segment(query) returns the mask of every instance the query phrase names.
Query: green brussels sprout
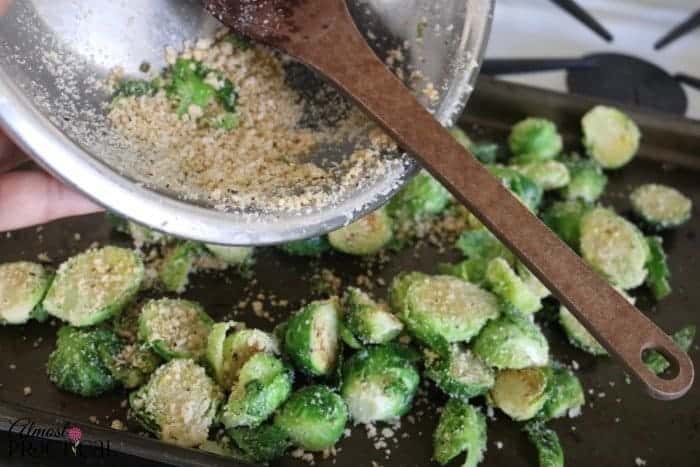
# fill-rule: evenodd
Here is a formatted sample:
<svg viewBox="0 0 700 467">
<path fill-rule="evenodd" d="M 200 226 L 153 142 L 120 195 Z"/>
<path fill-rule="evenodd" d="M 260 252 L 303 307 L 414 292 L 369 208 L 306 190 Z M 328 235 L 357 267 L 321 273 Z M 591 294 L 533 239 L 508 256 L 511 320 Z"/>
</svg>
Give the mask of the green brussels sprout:
<svg viewBox="0 0 700 467">
<path fill-rule="evenodd" d="M 614 285 L 625 290 L 634 288 L 642 284 L 646 280 L 647 272 L 645 267 L 649 254 L 649 246 L 644 237 L 637 227 L 611 210 L 603 208 L 596 208 L 583 216 L 581 223 L 581 234 L 580 247 L 582 256 L 591 267 L 600 273 Z"/>
<path fill-rule="evenodd" d="M 608 181 L 608 177 L 604 173 L 600 165 L 593 160 L 576 157 L 571 157 L 562 161 L 568 169 L 570 176 L 570 183 L 560 191 L 566 200 L 581 200 L 587 203 L 593 203 L 598 200 L 605 190 Z"/>
<path fill-rule="evenodd" d="M 21 261 L 0 265 L 0 324 L 24 324 L 32 318 L 42 320 L 45 315 L 41 303 L 51 283 L 51 276 L 42 265 L 30 262 Z"/>
<path fill-rule="evenodd" d="M 538 420 L 527 423 L 524 427 L 524 429 L 530 441 L 535 447 L 538 453 L 538 462 L 540 467 L 564 467 L 564 454 L 557 434 L 552 430 L 546 427 L 543 422 Z"/>
<path fill-rule="evenodd" d="M 250 262 L 254 252 L 254 247 L 248 247 L 226 246 L 210 244 L 205 244 L 204 247 L 216 257 L 230 266 L 241 266 Z"/>
<path fill-rule="evenodd" d="M 185 241 L 178 244 L 168 251 L 163 259 L 158 272 L 160 280 L 166 290 L 170 292 L 180 293 L 184 292 L 189 282 L 189 275 L 196 270 L 196 261 L 202 254 L 202 245 L 198 243 L 189 241 Z"/>
<path fill-rule="evenodd" d="M 129 398 L 130 412 L 143 427 L 163 441 L 185 447 L 195 447 L 207 442 L 210 427 L 213 423 L 222 398 L 221 391 L 212 379 L 207 376 L 205 370 L 190 359 L 175 359 L 159 367 L 153 374 L 146 385 L 131 393 Z"/>
<path fill-rule="evenodd" d="M 149 300 L 143 305 L 139 320 L 138 339 L 150 347 L 165 360 L 170 360 L 176 358 L 188 358 L 199 359 L 205 356 L 207 344 L 207 338 L 214 321 L 207 315 L 199 304 L 186 300 L 164 298 L 155 300 Z"/>
<path fill-rule="evenodd" d="M 647 184 L 637 187 L 630 195 L 630 199 L 634 213 L 648 225 L 658 230 L 677 227 L 685 223 L 690 219 L 692 210 L 692 202 L 690 199 L 674 188 L 659 184 Z"/>
<path fill-rule="evenodd" d="M 339 336 L 340 312 L 338 303 L 336 299 L 312 302 L 304 307 L 288 320 L 284 334 L 283 345 L 285 351 L 290 357 L 297 368 L 312 376 L 329 376 L 336 367 L 340 347 Z"/>
<path fill-rule="evenodd" d="M 406 291 L 404 300 L 405 306 L 399 317 L 404 323 L 409 332 L 426 345 L 440 351 L 446 350 L 449 344 L 455 342 L 466 342 L 476 335 L 488 321 L 498 317 L 500 310 L 497 297 L 475 285 L 450 276 L 430 276 L 412 283 Z"/>
<path fill-rule="evenodd" d="M 326 236 L 318 236 L 311 238 L 289 242 L 279 245 L 278 248 L 282 251 L 292 256 L 319 257 L 325 252 L 331 249 L 331 247 Z"/>
<path fill-rule="evenodd" d="M 392 221 L 385 209 L 379 209 L 352 223 L 328 234 L 328 241 L 332 247 L 341 252 L 352 255 L 371 255 L 377 253 L 389 243 L 393 237 L 393 226 Z"/>
<path fill-rule="evenodd" d="M 512 305 L 519 311 L 525 314 L 529 314 L 538 311 L 543 307 L 539 297 L 528 287 L 510 266 L 507 261 L 502 258 L 495 258 L 488 263 L 486 274 L 486 281 L 492 292 L 503 300 Z"/>
<path fill-rule="evenodd" d="M 647 271 L 646 283 L 657 301 L 667 297 L 671 292 L 671 287 L 669 282 L 670 274 L 670 270 L 668 266 L 666 254 L 663 248 L 662 238 L 658 237 L 647 237 L 647 242 L 649 246 L 649 257 L 645 266 Z"/>
<path fill-rule="evenodd" d="M 57 333 L 56 349 L 49 356 L 47 370 L 50 381 L 63 390 L 85 397 L 96 397 L 117 387 L 118 382 L 110 370 L 110 366 L 121 347 L 119 339 L 111 330 L 99 328 L 89 329 L 83 329 L 67 326 L 63 326 Z"/>
<path fill-rule="evenodd" d="M 538 298 L 543 299 L 551 296 L 551 293 L 547 287 L 521 262 L 516 262 L 516 269 L 518 274 L 523 282 Z"/>
<path fill-rule="evenodd" d="M 487 324 L 475 340 L 472 351 L 488 365 L 500 369 L 520 369 L 535 366 L 545 366 L 549 360 L 549 347 L 546 339 L 537 325 L 527 318 L 516 314 L 505 314 L 498 319 Z"/>
<path fill-rule="evenodd" d="M 592 210 L 593 206 L 581 200 L 573 200 L 556 202 L 549 206 L 542 216 L 543 222 L 551 229 L 567 244 L 576 251 L 580 251 L 581 223 L 583 216 Z"/>
<path fill-rule="evenodd" d="M 658 375 L 660 375 L 670 367 L 670 364 L 666 358 L 660 353 L 653 350 L 649 350 L 644 353 L 643 357 L 643 361 L 651 371 Z M 673 334 L 672 338 L 679 347 L 686 352 L 688 352 L 694 340 L 696 332 L 696 325 L 688 325 Z"/>
<path fill-rule="evenodd" d="M 438 272 L 443 275 L 453 276 L 468 282 L 481 286 L 485 285 L 486 279 L 486 270 L 490 261 L 482 258 L 470 258 L 455 264 L 443 263 L 438 265 Z"/>
<path fill-rule="evenodd" d="M 342 436 L 348 420 L 348 410 L 342 398 L 326 386 L 317 385 L 303 388 L 295 392 L 276 414 L 274 420 L 274 425 L 283 430 L 295 445 L 309 451 L 320 451 L 334 446 Z"/>
<path fill-rule="evenodd" d="M 140 287 L 144 276 L 144 266 L 138 255 L 131 250 L 110 246 L 89 250 L 67 260 L 60 267 L 43 301 L 43 308 L 50 314 L 75 326 L 90 326 L 106 320 L 118 314 L 134 298 Z"/>
<path fill-rule="evenodd" d="M 133 389 L 141 386 L 147 382 L 149 377 L 158 367 L 162 362 L 159 356 L 150 350 L 135 344 L 127 344 L 122 346 L 121 350 L 109 363 L 110 370 L 115 378 L 127 389 Z"/>
<path fill-rule="evenodd" d="M 272 354 L 279 354 L 279 345 L 276 337 L 260 330 L 254 329 L 240 329 L 240 323 L 232 322 L 214 324 L 207 339 L 207 346 L 206 357 L 215 379 L 222 387 L 229 389 L 238 378 L 241 367 L 254 355 L 260 352 Z M 237 330 L 231 334 L 227 334 L 232 328 Z"/>
<path fill-rule="evenodd" d="M 471 151 L 474 156 L 478 160 L 483 164 L 492 164 L 496 163 L 499 158 L 501 151 L 501 147 L 497 143 L 489 142 L 481 142 L 472 146 Z"/>
<path fill-rule="evenodd" d="M 529 178 L 512 168 L 499 165 L 490 165 L 488 168 L 492 175 L 501 180 L 504 186 L 508 188 L 531 212 L 536 212 L 540 205 L 543 197 L 543 190 L 539 185 Z"/>
<path fill-rule="evenodd" d="M 266 353 L 260 352 L 253 355 L 240 369 L 238 379 L 234 384 L 230 396 L 221 413 L 220 420 L 228 429 L 241 426 L 252 427 L 258 426 L 273 414 L 287 399 L 291 393 L 293 380 L 292 373 L 278 358 Z"/>
<path fill-rule="evenodd" d="M 476 467 L 482 460 L 487 447 L 487 434 L 485 417 L 471 405 L 453 398 L 447 402 L 440 416 L 439 422 L 434 434 L 434 459 L 441 465 L 445 465 L 466 450 L 467 456 L 463 467 Z"/>
<path fill-rule="evenodd" d="M 427 172 L 422 170 L 409 181 L 388 203 L 386 209 L 388 214 L 399 222 L 412 221 L 431 215 L 440 214 L 448 205 L 451 198 L 449 191 L 438 181 Z"/>
<path fill-rule="evenodd" d="M 487 261 L 500 257 L 506 259 L 510 264 L 514 264 L 515 258 L 513 254 L 490 232 L 483 227 L 482 229 L 468 230 L 462 233 L 457 242 L 456 246 L 468 259 L 481 259 Z"/>
<path fill-rule="evenodd" d="M 601 106 L 596 106 L 582 117 L 583 143 L 589 156 L 596 160 L 604 169 L 616 169 L 625 165 L 637 154 L 641 137 L 640 131 L 634 121 L 616 108 Z"/>
<path fill-rule="evenodd" d="M 578 411 L 585 403 L 585 398 L 582 386 L 578 378 L 568 369 L 564 367 L 555 367 L 552 371 L 549 383 L 547 400 L 544 405 L 540 415 L 544 419 L 560 418 L 570 413 L 572 414 Z"/>
<path fill-rule="evenodd" d="M 557 129 L 556 125 L 552 122 L 548 120 L 539 118 L 528 118 L 517 123 L 512 127 L 509 139 L 510 150 L 515 156 L 516 161 L 520 163 L 539 162 L 553 159 L 561 152 L 563 145 L 562 138 Z"/>
<path fill-rule="evenodd" d="M 441 390 L 451 397 L 463 400 L 485 394 L 494 384 L 495 372 L 470 351 L 455 343 L 450 348 L 448 355 L 444 357 L 427 352 L 425 375 L 436 383 Z"/>
<path fill-rule="evenodd" d="M 347 405 L 351 418 L 357 423 L 371 423 L 377 421 L 389 421 L 397 419 L 409 411 L 420 381 L 420 376 L 408 353 L 399 346 L 390 344 L 369 347 L 354 354 L 344 364 L 342 374 L 341 394 Z"/>
<path fill-rule="evenodd" d="M 559 322 L 566 334 L 570 343 L 574 346 L 586 352 L 596 356 L 603 356 L 607 355 L 607 351 L 574 316 L 574 315 L 563 306 L 561 306 L 559 312 Z"/>
<path fill-rule="evenodd" d="M 402 272 L 393 278 L 389 291 L 389 300 L 392 310 L 396 313 L 401 313 L 405 307 L 405 299 L 408 288 L 413 282 L 429 277 L 428 275 L 421 272 Z"/>
<path fill-rule="evenodd" d="M 538 185 L 545 191 L 549 191 L 562 188 L 566 186 L 570 183 L 571 179 L 569 171 L 566 165 L 558 161 L 551 160 L 540 162 L 534 162 L 512 167 L 516 170 L 530 179 Z"/>
<path fill-rule="evenodd" d="M 350 286 L 343 297 L 344 317 L 344 327 L 363 344 L 381 344 L 389 342 L 398 336 L 403 329 L 403 323 L 383 306 L 375 303 L 365 292 Z"/>
<path fill-rule="evenodd" d="M 283 455 L 286 450 L 292 445 L 285 431 L 273 424 L 263 424 L 254 428 L 240 427 L 227 430 L 227 433 L 249 462 L 260 463 L 265 463 L 270 462 Z"/>
<path fill-rule="evenodd" d="M 534 368 L 506 369 L 497 372 L 494 385 L 489 394 L 489 401 L 515 421 L 523 421 L 531 419 L 541 411 L 549 396 L 548 389 L 551 371 L 548 367 Z"/>
</svg>

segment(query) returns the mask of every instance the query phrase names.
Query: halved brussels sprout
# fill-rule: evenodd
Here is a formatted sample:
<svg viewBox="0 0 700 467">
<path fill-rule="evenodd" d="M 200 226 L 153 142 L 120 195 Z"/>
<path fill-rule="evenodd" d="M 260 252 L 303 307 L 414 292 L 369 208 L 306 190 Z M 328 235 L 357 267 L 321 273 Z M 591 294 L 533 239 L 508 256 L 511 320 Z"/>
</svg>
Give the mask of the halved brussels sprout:
<svg viewBox="0 0 700 467">
<path fill-rule="evenodd" d="M 292 390 L 293 377 L 291 371 L 278 359 L 272 355 L 260 352 L 255 354 L 241 367 L 237 381 L 235 382 L 228 400 L 224 407 L 220 416 L 221 421 L 228 429 L 242 426 L 249 427 L 255 427 L 259 425 L 274 413 L 288 398 Z"/>
<path fill-rule="evenodd" d="M 540 412 L 548 398 L 548 386 L 551 372 L 548 367 L 536 368 L 508 369 L 499 371 L 496 375 L 495 383 L 489 394 L 489 399 L 493 405 L 500 409 L 515 421 L 523 421 L 531 419 Z"/>
<path fill-rule="evenodd" d="M 467 342 L 476 335 L 488 321 L 497 317 L 500 312 L 498 301 L 495 296 L 475 285 L 450 276 L 429 276 L 409 284 L 404 300 L 405 306 L 399 316 L 413 335 L 426 345 L 439 350 L 445 350 L 452 342 Z"/>
<path fill-rule="evenodd" d="M 524 430 L 527 434 L 530 441 L 535 447 L 538 453 L 538 461 L 540 467 L 564 467 L 564 453 L 556 433 L 552 430 L 546 427 L 543 422 L 539 420 L 527 423 L 524 427 Z"/>
<path fill-rule="evenodd" d="M 340 312 L 337 299 L 312 302 L 304 307 L 288 320 L 284 334 L 283 347 L 298 369 L 312 376 L 326 376 L 332 373 L 336 366 L 340 347 L 339 336 Z"/>
<path fill-rule="evenodd" d="M 637 153 L 641 136 L 639 129 L 633 120 L 616 108 L 601 106 L 596 106 L 585 115 L 582 120 L 582 127 L 584 136 L 583 143 L 589 155 L 600 163 L 603 168 L 610 169 L 617 169 L 627 164 Z"/>
<path fill-rule="evenodd" d="M 484 285 L 486 281 L 486 271 L 489 261 L 481 258 L 471 258 L 455 264 L 445 263 L 438 264 L 438 272 L 442 275 L 449 275 L 480 286 Z"/>
<path fill-rule="evenodd" d="M 534 313 L 542 308 L 542 304 L 539 297 L 528 287 L 503 258 L 495 258 L 489 262 L 486 273 L 486 280 L 492 292 L 524 314 Z"/>
<path fill-rule="evenodd" d="M 44 313 L 41 303 L 51 283 L 51 276 L 42 265 L 30 262 L 21 261 L 0 265 L 0 324 L 23 324 L 33 317 L 42 317 Z"/>
<path fill-rule="evenodd" d="M 660 353 L 654 350 L 649 350 L 643 354 L 643 361 L 651 371 L 658 375 L 660 375 L 670 367 L 669 361 Z M 696 332 L 696 325 L 688 325 L 673 334 L 672 338 L 678 346 L 680 348 L 686 352 L 688 352 L 694 340 Z"/>
<path fill-rule="evenodd" d="M 159 273 L 159 279 L 167 291 L 178 293 L 184 292 L 189 282 L 189 275 L 196 270 L 195 262 L 202 254 L 202 245 L 198 243 L 189 241 L 185 241 L 176 245 L 166 253 L 160 266 Z"/>
<path fill-rule="evenodd" d="M 143 305 L 139 320 L 138 338 L 166 360 L 177 358 L 188 358 L 199 359 L 205 356 L 207 345 L 207 338 L 214 321 L 207 315 L 199 304 L 186 300 L 164 298 L 156 300 L 150 300 Z"/>
<path fill-rule="evenodd" d="M 118 382 L 111 372 L 110 367 L 121 346 L 119 339 L 111 330 L 102 328 L 86 329 L 63 326 L 57 333 L 56 349 L 49 355 L 47 370 L 49 380 L 61 389 L 85 397 L 96 397 L 117 387 Z"/>
<path fill-rule="evenodd" d="M 523 282 L 538 298 L 543 299 L 551 296 L 551 293 L 547 287 L 521 262 L 517 262 L 516 265 L 517 272 Z"/>
<path fill-rule="evenodd" d="M 250 262 L 254 252 L 254 247 L 225 246 L 210 244 L 204 244 L 205 248 L 209 251 L 216 257 L 230 266 L 240 266 Z"/>
<path fill-rule="evenodd" d="M 468 259 L 480 259 L 486 261 L 501 257 L 505 259 L 512 265 L 515 261 L 515 257 L 494 235 L 485 228 L 469 230 L 462 233 L 457 242 L 456 246 Z"/>
<path fill-rule="evenodd" d="M 89 250 L 69 259 L 60 266 L 43 302 L 43 308 L 50 314 L 75 326 L 90 326 L 106 320 L 119 313 L 135 296 L 139 289 L 144 276 L 144 266 L 140 258 L 134 251 L 122 248 L 108 246 L 103 248 Z"/>
<path fill-rule="evenodd" d="M 353 255 L 369 255 L 377 253 L 389 243 L 393 237 L 393 228 L 391 219 L 384 209 L 379 209 L 356 221 L 340 229 L 328 234 L 328 239 L 332 247 L 341 252 Z"/>
<path fill-rule="evenodd" d="M 386 209 L 388 214 L 399 222 L 416 220 L 426 216 L 438 214 L 444 210 L 448 205 L 451 198 L 449 191 L 445 188 L 433 177 L 426 171 L 422 170 L 409 181 L 389 202 Z"/>
<path fill-rule="evenodd" d="M 133 389 L 141 386 L 147 382 L 150 376 L 162 362 L 160 357 L 149 349 L 133 343 L 121 345 L 121 350 L 111 360 L 108 365 L 114 377 L 127 389 Z"/>
<path fill-rule="evenodd" d="M 558 161 L 551 160 L 540 162 L 533 162 L 526 164 L 512 167 L 533 181 L 545 191 L 549 191 L 565 187 L 570 183 L 571 179 L 569 171 L 566 165 Z"/>
<path fill-rule="evenodd" d="M 170 240 L 169 236 L 128 220 L 127 225 L 128 234 L 132 237 L 134 246 L 138 248 L 151 245 L 165 243 Z"/>
<path fill-rule="evenodd" d="M 373 346 L 359 351 L 350 357 L 343 366 L 342 377 L 341 394 L 347 405 L 351 418 L 357 423 L 369 423 L 377 421 L 389 421 L 397 419 L 409 411 L 420 381 L 419 373 L 407 352 L 398 345 L 389 345 Z"/>
<path fill-rule="evenodd" d="M 559 312 L 559 322 L 567 335 L 569 342 L 576 347 L 592 355 L 601 356 L 607 355 L 607 351 L 588 331 L 574 316 L 574 315 L 563 306 L 561 306 Z"/>
<path fill-rule="evenodd" d="M 580 242 L 581 254 L 591 267 L 600 273 L 614 285 L 626 290 L 634 288 L 642 284 L 646 278 L 647 272 L 645 265 L 649 256 L 649 247 L 644 237 L 637 227 L 611 210 L 603 208 L 596 208 L 583 216 L 581 223 L 581 238 Z"/>
<path fill-rule="evenodd" d="M 553 122 L 540 118 L 528 118 L 517 123 L 512 127 L 509 139 L 509 145 L 512 153 L 516 156 L 516 160 L 521 163 L 541 161 L 549 160 L 554 158 L 561 152 L 563 145 L 562 138 Z"/>
<path fill-rule="evenodd" d="M 147 430 L 163 441 L 185 447 L 196 447 L 206 441 L 222 398 L 222 394 L 214 381 L 207 376 L 205 370 L 190 359 L 175 359 L 158 368 L 151 377 L 147 384 L 131 394 L 129 398 L 131 413 L 142 425 Z"/>
<path fill-rule="evenodd" d="M 393 278 L 389 291 L 389 300 L 392 310 L 396 313 L 400 313 L 404 310 L 406 294 L 409 286 L 414 282 L 429 277 L 427 274 L 415 271 L 413 272 L 401 272 Z"/>
<path fill-rule="evenodd" d="M 542 410 L 541 416 L 545 419 L 557 418 L 562 417 L 573 411 L 575 411 L 585 404 L 585 395 L 581 384 L 578 378 L 568 369 L 564 367 L 556 367 L 552 371 L 549 383 L 548 394 L 547 400 Z"/>
<path fill-rule="evenodd" d="M 630 199 L 634 213 L 649 225 L 659 230 L 670 228 L 677 227 L 687 222 L 691 218 L 692 202 L 690 199 L 674 188 L 659 184 L 647 184 L 639 186 L 630 194 Z"/>
<path fill-rule="evenodd" d="M 651 290 L 656 300 L 661 300 L 671 293 L 671 287 L 669 282 L 670 274 L 670 270 L 668 266 L 666 254 L 663 248 L 662 237 L 647 237 L 647 242 L 649 246 L 649 257 L 646 264 L 647 275 L 646 284 Z"/>
<path fill-rule="evenodd" d="M 589 159 L 585 159 L 575 156 L 562 161 L 568 169 L 570 176 L 570 183 L 560 191 L 566 200 L 581 200 L 588 203 L 594 203 L 604 193 L 608 180 L 601 167 L 597 162 Z"/>
<path fill-rule="evenodd" d="M 529 178 L 512 168 L 499 165 L 489 165 L 488 168 L 492 175 L 500 179 L 505 186 L 529 209 L 533 212 L 536 212 L 541 203 L 543 195 L 543 191 L 541 187 Z"/>
<path fill-rule="evenodd" d="M 274 424 L 283 430 L 295 445 L 309 451 L 320 451 L 334 446 L 342 436 L 348 420 L 348 412 L 345 403 L 341 397 L 326 386 L 317 385 L 303 388 L 292 394 L 290 398 L 275 415 Z"/>
<path fill-rule="evenodd" d="M 520 369 L 535 366 L 545 366 L 549 360 L 549 347 L 546 339 L 537 325 L 527 318 L 514 314 L 505 314 L 498 319 L 487 324 L 475 340 L 473 344 L 473 352 L 488 365 L 500 369 Z"/>
<path fill-rule="evenodd" d="M 374 302 L 364 291 L 350 286 L 343 297 L 344 315 L 344 326 L 354 337 L 364 344 L 381 344 L 389 342 L 398 336 L 403 329 L 403 323 L 393 314 L 388 311 L 385 307 Z"/>
<path fill-rule="evenodd" d="M 487 447 L 487 438 L 486 421 L 484 415 L 467 403 L 453 399 L 448 401 L 442 411 L 438 425 L 434 433 L 434 459 L 441 465 L 445 465 L 466 450 L 467 456 L 463 467 L 476 467 L 482 460 Z"/>
<path fill-rule="evenodd" d="M 430 355 L 426 360 L 426 368 L 425 375 L 434 381 L 439 388 L 451 397 L 464 400 L 484 394 L 494 385 L 494 371 L 470 351 L 458 344 L 454 344 L 450 348 L 448 355 L 444 357 L 436 355 Z"/>
<path fill-rule="evenodd" d="M 571 200 L 573 201 L 556 202 L 549 206 L 542 216 L 543 222 L 550 228 L 565 242 L 576 251 L 580 251 L 581 221 L 584 216 L 593 209 L 593 206 L 580 200 Z"/>
</svg>

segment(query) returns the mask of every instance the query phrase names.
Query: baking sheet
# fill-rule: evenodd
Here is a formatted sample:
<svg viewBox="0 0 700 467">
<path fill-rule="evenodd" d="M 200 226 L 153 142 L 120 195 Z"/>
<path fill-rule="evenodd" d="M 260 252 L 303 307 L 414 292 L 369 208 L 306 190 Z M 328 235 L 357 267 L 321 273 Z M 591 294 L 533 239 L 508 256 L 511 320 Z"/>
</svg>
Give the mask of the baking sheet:
<svg viewBox="0 0 700 467">
<path fill-rule="evenodd" d="M 98 443 L 94 449 L 86 443 L 76 456 L 65 442 L 44 443 L 29 437 L 23 446 L 17 436 L 0 433 L 0 465 L 159 465 L 113 452 L 119 444 L 130 446 L 141 456 L 181 465 L 237 465 L 233 461 L 170 446 L 131 434 L 107 429 L 113 419 L 126 420 L 125 410 L 119 406 L 126 396 L 122 391 L 92 401 L 60 392 L 45 377 L 45 363 L 53 346 L 56 327 L 36 323 L 23 327 L 0 327 L 0 408 L 0 430 L 22 416 L 21 406 L 41 411 L 31 415 L 38 425 L 76 423 Z M 588 398 L 581 418 L 556 420 L 550 424 L 560 436 L 569 466 L 634 466 L 636 458 L 646 461 L 648 466 L 693 466 L 700 456 L 700 387 L 696 384 L 685 398 L 672 402 L 654 401 L 611 360 L 591 357 L 567 345 L 557 325 L 545 326 L 555 358 L 570 365 L 575 360 Z M 700 272 L 697 235 L 700 230 L 700 128 L 696 122 L 631 112 L 642 128 L 644 139 L 639 158 L 625 169 L 610 174 L 610 187 L 604 202 L 626 213 L 629 209 L 626 194 L 643 182 L 669 183 L 691 197 L 696 207 L 691 223 L 663 236 L 669 254 L 674 293 L 660 304 L 655 304 L 644 290 L 635 293 L 640 308 L 669 333 L 689 323 L 700 325 L 700 289 L 697 282 Z M 562 95 L 482 78 L 461 124 L 476 138 L 502 141 L 512 123 L 529 114 L 556 119 L 570 147 L 575 147 L 580 137 L 578 118 L 595 103 L 588 99 Z M 233 273 L 197 274 L 184 297 L 200 301 L 215 319 L 230 313 L 251 290 L 289 300 L 288 307 L 264 307 L 281 319 L 311 295 L 315 265 L 310 260 L 294 258 L 266 249 L 258 252 L 254 285 Z M 431 438 L 437 415 L 434 409 L 445 401 L 443 396 L 431 390 L 414 411 L 415 424 L 404 421 L 396 436 L 386 442 L 390 455 L 367 439 L 365 428 L 354 428 L 352 436 L 341 441 L 336 459 L 316 460 L 317 466 L 396 466 L 407 467 L 428 465 L 431 454 Z M 128 243 L 128 238 L 112 232 L 102 215 L 64 221 L 0 237 L 0 262 L 48 256 L 54 266 L 93 243 Z M 497 412 L 495 420 L 489 422 L 489 446 L 483 466 L 537 466 L 536 454 L 517 424 Z M 401 253 L 384 265 L 373 265 L 374 273 L 388 282 L 397 272 L 411 268 L 434 273 L 438 262 L 457 258 L 456 252 L 441 253 L 427 244 Z M 346 285 L 353 284 L 355 276 L 369 268 L 364 260 L 331 253 L 323 257 L 323 266 L 336 272 Z M 271 324 L 255 315 L 249 310 L 239 315 L 251 325 L 271 329 Z M 274 464 L 278 466 L 304 466 L 305 462 L 287 457 Z M 698 346 L 694 346 L 690 354 L 697 362 Z M 384 287 L 374 289 L 376 296 L 384 296 Z M 33 390 L 29 397 L 22 392 L 27 385 Z"/>
</svg>

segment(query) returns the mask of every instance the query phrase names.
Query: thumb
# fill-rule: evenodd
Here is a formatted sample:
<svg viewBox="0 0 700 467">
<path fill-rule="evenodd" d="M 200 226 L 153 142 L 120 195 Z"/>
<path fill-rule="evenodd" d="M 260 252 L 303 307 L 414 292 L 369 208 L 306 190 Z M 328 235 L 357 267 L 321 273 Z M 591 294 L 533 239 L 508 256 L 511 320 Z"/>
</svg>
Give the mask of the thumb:
<svg viewBox="0 0 700 467">
<path fill-rule="evenodd" d="M 15 171 L 0 175 L 0 231 L 11 230 L 47 222 L 61 218 L 102 211 L 102 208 L 43 172 L 35 171 Z"/>
</svg>

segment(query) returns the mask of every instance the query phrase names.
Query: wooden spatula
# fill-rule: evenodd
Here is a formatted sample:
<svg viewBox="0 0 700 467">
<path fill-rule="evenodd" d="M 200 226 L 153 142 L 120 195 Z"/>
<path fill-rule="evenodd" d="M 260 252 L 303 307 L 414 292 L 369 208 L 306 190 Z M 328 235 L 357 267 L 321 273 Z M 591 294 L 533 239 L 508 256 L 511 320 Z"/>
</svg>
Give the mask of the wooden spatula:
<svg viewBox="0 0 700 467">
<path fill-rule="evenodd" d="M 593 271 L 526 208 L 446 131 L 374 54 L 356 27 L 344 0 L 204 0 L 205 6 L 222 22 L 243 35 L 273 47 L 301 61 L 325 77 L 345 93 L 442 183 L 536 274 L 553 293 L 620 362 L 645 385 L 652 396 L 659 399 L 675 399 L 685 394 L 692 385 L 694 374 L 692 361 L 671 339 Z M 672 363 L 675 373 L 670 379 L 660 378 L 647 369 L 642 360 L 642 351 L 655 348 Z"/>
</svg>

